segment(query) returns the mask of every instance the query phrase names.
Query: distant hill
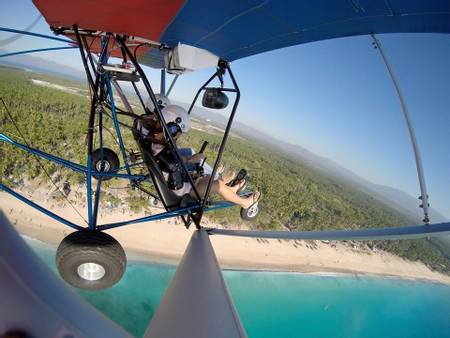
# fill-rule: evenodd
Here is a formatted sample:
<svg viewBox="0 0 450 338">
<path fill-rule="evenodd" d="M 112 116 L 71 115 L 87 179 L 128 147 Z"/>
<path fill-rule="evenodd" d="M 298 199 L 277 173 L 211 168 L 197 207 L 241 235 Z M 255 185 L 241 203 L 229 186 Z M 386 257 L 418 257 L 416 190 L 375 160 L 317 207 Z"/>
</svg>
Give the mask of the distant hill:
<svg viewBox="0 0 450 338">
<path fill-rule="evenodd" d="M 0 64 L 11 66 L 19 68 L 28 69 L 33 71 L 46 73 L 60 77 L 77 81 L 81 80 L 85 81 L 85 74 L 78 69 L 60 64 L 55 62 L 43 59 L 36 56 L 26 55 L 16 55 L 18 56 L 9 57 L 0 59 Z M 4 50 L 0 49 L 0 54 L 10 53 L 8 51 Z"/>
<path fill-rule="evenodd" d="M 420 201 L 412 196 L 398 189 L 392 187 L 375 184 L 359 176 L 350 170 L 343 167 L 331 160 L 317 155 L 298 145 L 294 145 L 280 140 L 266 134 L 261 133 L 261 131 L 240 122 L 234 122 L 232 130 L 236 133 L 244 137 L 251 138 L 272 148 L 282 152 L 322 172 L 356 188 L 370 195 L 379 201 L 384 203 L 406 216 L 421 224 L 423 217 L 423 211 L 419 207 Z M 193 113 L 194 116 L 206 120 L 210 123 L 214 123 L 218 126 L 224 128 L 227 122 L 227 117 L 219 113 L 206 109 L 197 106 Z M 442 222 L 447 220 L 447 218 L 434 209 L 430 208 L 430 216 L 433 222 Z"/>
</svg>

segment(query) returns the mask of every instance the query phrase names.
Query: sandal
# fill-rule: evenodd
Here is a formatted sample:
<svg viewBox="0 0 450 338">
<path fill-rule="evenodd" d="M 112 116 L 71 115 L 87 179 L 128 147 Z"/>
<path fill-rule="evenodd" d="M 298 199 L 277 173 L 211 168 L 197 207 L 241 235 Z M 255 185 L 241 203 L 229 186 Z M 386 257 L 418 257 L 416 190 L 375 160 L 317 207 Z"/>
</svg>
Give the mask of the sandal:
<svg viewBox="0 0 450 338">
<path fill-rule="evenodd" d="M 238 173 L 235 178 L 228 182 L 227 185 L 231 187 L 235 186 L 243 181 L 244 181 L 247 176 L 247 172 L 245 169 L 241 169 Z"/>
<path fill-rule="evenodd" d="M 234 186 L 238 186 L 237 191 L 236 189 L 236 194 L 240 195 L 239 194 L 244 190 L 245 190 L 245 189 L 247 185 L 246 179 L 244 179 L 237 184 Z"/>
</svg>

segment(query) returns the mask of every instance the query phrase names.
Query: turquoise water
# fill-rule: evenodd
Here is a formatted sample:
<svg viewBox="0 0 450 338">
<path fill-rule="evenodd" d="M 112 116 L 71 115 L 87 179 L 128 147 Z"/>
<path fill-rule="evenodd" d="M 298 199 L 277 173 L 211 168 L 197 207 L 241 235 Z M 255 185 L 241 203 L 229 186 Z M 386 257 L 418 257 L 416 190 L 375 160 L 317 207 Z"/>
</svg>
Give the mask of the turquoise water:
<svg viewBox="0 0 450 338">
<path fill-rule="evenodd" d="M 248 335 L 252 338 L 286 337 L 450 337 L 450 286 L 428 283 L 397 280 L 395 279 L 324 276 L 316 276 L 288 273 L 224 271 L 225 278 Z M 146 327 L 175 271 L 174 267 L 136 262 L 129 262 L 126 273 L 121 281 L 111 289 L 99 291 L 84 291 L 73 289 L 94 306 L 135 336 L 142 337 Z M 54 249 L 35 241 L 30 241 L 33 248 L 44 261 L 55 271 L 54 258 Z"/>
</svg>

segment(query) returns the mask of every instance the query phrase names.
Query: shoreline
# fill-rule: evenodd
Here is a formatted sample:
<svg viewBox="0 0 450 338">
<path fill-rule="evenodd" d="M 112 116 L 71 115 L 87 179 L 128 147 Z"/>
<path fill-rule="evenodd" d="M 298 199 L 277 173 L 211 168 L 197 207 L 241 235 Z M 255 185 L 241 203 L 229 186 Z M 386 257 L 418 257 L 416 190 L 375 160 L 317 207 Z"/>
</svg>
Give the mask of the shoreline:
<svg viewBox="0 0 450 338">
<path fill-rule="evenodd" d="M 222 270 L 297 273 L 315 275 L 343 275 L 355 277 L 376 277 L 436 283 L 450 285 L 450 277 L 431 270 L 420 262 L 407 261 L 397 256 L 380 250 L 370 251 L 362 246 L 357 248 L 337 242 L 324 243 L 320 241 L 281 240 L 267 239 L 228 237 L 213 234 L 210 238 Z M 119 241 L 124 248 L 130 261 L 161 264 L 176 266 L 181 258 L 193 232 L 192 226 L 188 231 L 180 222 L 173 219 L 137 224 L 106 231 Z M 50 245 L 58 245 L 63 238 L 73 230 L 44 215 L 9 195 L 0 192 L 1 208 L 19 233 Z M 39 199 L 35 195 L 34 200 L 39 200 L 39 204 L 79 224 L 76 213 L 71 209 L 45 198 Z M 135 214 L 118 209 L 102 213 L 100 222 L 113 222 L 128 218 L 143 217 L 144 213 Z M 206 226 L 215 226 L 210 222 Z"/>
<path fill-rule="evenodd" d="M 291 274 L 308 276 L 340 278 L 358 278 L 394 280 L 404 282 L 411 282 L 428 283 L 440 285 L 450 286 L 450 283 L 442 281 L 437 281 L 424 278 L 410 277 L 395 275 L 363 273 L 356 273 L 343 269 L 342 271 L 338 271 L 335 269 L 331 269 L 324 271 L 303 271 L 291 270 L 275 269 L 268 267 L 252 268 L 248 268 L 233 266 L 222 266 L 220 270 L 230 272 L 240 272 L 263 273 L 286 274 Z M 154 256 L 144 252 L 135 251 L 131 248 L 126 248 L 127 260 L 129 262 L 141 264 L 149 264 L 164 266 L 176 269 L 178 263 L 174 260 L 164 260 L 164 258 Z M 57 246 L 29 236 L 25 234 L 20 234 L 27 241 L 34 241 L 39 243 L 38 245 L 49 247 L 56 250 Z"/>
</svg>

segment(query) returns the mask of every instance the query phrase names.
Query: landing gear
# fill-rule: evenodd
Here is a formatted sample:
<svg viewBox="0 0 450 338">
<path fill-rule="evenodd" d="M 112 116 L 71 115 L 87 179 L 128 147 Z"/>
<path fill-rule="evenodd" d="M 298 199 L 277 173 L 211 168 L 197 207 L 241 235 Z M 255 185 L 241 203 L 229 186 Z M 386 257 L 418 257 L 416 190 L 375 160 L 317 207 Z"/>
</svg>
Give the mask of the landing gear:
<svg viewBox="0 0 450 338">
<path fill-rule="evenodd" d="M 108 148 L 103 148 L 103 158 L 101 152 L 102 149 L 97 149 L 93 152 L 92 157 L 92 168 L 97 172 L 102 173 L 115 172 L 119 168 L 120 162 L 118 157 L 116 153 L 112 150 Z M 113 176 L 103 176 L 103 180 L 110 180 Z M 98 175 L 93 174 L 94 177 L 98 179 Z"/>
<path fill-rule="evenodd" d="M 95 289 L 102 289 L 110 287 L 117 283 L 123 275 L 126 267 L 126 256 L 124 250 L 117 240 L 103 232 L 83 230 L 74 232 L 65 237 L 58 247 L 56 255 L 56 265 L 61 276 L 67 283 L 77 288 L 94 290 Z"/>
<path fill-rule="evenodd" d="M 240 215 L 243 220 L 248 221 L 254 220 L 259 214 L 261 210 L 259 206 L 259 203 L 258 202 L 246 209 L 242 208 L 241 207 Z"/>
<path fill-rule="evenodd" d="M 149 199 L 149 203 L 151 207 L 158 207 L 160 202 L 159 199 L 158 199 L 154 197 L 150 197 Z"/>
</svg>

